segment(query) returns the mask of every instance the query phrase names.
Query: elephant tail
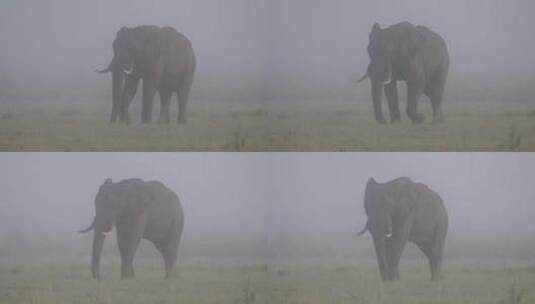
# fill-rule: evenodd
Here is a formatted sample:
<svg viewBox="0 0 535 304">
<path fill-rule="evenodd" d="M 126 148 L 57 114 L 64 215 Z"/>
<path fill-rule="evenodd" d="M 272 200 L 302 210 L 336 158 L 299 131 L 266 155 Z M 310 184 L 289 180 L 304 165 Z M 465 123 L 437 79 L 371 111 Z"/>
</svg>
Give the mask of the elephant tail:
<svg viewBox="0 0 535 304">
<path fill-rule="evenodd" d="M 94 229 L 95 225 L 95 219 L 94 219 L 91 225 L 87 228 L 79 231 L 79 233 L 86 233 Z"/>
</svg>

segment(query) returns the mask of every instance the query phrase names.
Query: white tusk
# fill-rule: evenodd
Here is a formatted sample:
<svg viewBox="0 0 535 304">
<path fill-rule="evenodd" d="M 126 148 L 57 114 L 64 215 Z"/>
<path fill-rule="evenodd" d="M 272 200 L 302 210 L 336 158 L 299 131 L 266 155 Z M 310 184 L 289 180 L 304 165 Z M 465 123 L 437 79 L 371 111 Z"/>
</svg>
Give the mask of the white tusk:
<svg viewBox="0 0 535 304">
<path fill-rule="evenodd" d="M 362 76 L 358 81 L 357 79 L 357 83 L 361 83 L 362 82 L 366 79 L 367 79 L 369 75 L 367 72 L 366 74 Z"/>
<path fill-rule="evenodd" d="M 390 238 L 392 235 L 392 233 L 389 233 L 385 235 L 387 237 L 385 238 Z"/>
<path fill-rule="evenodd" d="M 98 70 L 100 69 L 94 70 L 98 73 L 103 74 L 107 73 L 111 71 L 110 68 L 105 68 L 107 69 Z"/>
<path fill-rule="evenodd" d="M 392 82 L 392 71 L 389 71 L 389 74 L 387 80 L 382 83 L 384 84 L 390 84 L 388 83 Z"/>
<path fill-rule="evenodd" d="M 133 69 L 129 70 L 123 70 L 123 73 L 127 75 L 131 75 L 133 73 Z"/>
</svg>

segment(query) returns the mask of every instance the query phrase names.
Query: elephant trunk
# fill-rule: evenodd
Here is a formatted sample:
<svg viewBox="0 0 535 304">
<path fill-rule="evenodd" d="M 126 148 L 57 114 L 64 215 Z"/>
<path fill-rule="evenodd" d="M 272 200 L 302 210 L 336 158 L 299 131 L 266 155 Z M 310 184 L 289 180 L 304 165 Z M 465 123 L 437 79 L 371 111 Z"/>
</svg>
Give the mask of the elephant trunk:
<svg viewBox="0 0 535 304">
<path fill-rule="evenodd" d="M 389 266 L 387 262 L 386 253 L 386 241 L 384 237 L 377 237 L 379 238 L 374 238 L 374 244 L 379 268 L 381 277 L 382 280 L 385 281 L 389 280 Z"/>
<path fill-rule="evenodd" d="M 104 234 L 100 232 L 95 230 L 94 235 L 92 254 L 91 269 L 93 278 L 98 279 L 100 276 L 100 258 L 102 250 L 104 240 L 105 236 Z"/>
<path fill-rule="evenodd" d="M 116 121 L 117 117 L 121 115 L 121 101 L 123 89 L 124 81 L 124 73 L 117 69 L 112 69 L 112 92 L 113 96 L 112 97 L 113 101 L 112 108 L 112 114 L 110 120 L 112 123 Z"/>
</svg>

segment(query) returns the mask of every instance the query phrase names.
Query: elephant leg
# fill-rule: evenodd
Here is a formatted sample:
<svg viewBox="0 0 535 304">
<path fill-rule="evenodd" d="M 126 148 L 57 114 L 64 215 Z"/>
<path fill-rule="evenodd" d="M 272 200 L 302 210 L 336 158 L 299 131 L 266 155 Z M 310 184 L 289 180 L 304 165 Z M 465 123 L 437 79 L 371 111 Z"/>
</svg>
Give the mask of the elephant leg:
<svg viewBox="0 0 535 304">
<path fill-rule="evenodd" d="M 445 81 L 444 79 L 438 79 L 429 89 L 426 94 L 429 98 L 432 106 L 433 112 L 433 124 L 444 123 L 444 118 L 442 110 L 442 106 L 443 96 Z"/>
<path fill-rule="evenodd" d="M 177 122 L 180 124 L 186 123 L 187 119 L 186 120 L 186 115 L 187 105 L 191 87 L 193 80 L 193 74 L 184 77 L 180 86 L 177 93 L 179 110 Z"/>
<path fill-rule="evenodd" d="M 388 252 L 387 260 L 389 264 L 390 276 L 390 280 L 400 280 L 399 269 L 399 264 L 402 253 L 408 241 L 411 227 L 411 222 L 406 221 L 392 236 L 387 242 L 387 254 Z"/>
<path fill-rule="evenodd" d="M 171 227 L 167 239 L 159 240 L 154 242 L 155 246 L 162 255 L 164 262 L 166 277 L 167 278 L 171 277 L 174 273 L 174 269 L 176 264 L 178 248 L 181 236 L 181 231 L 179 231 L 175 221 Z"/>
<path fill-rule="evenodd" d="M 399 123 L 400 121 L 400 115 L 398 99 L 397 82 L 392 80 L 389 84 L 385 85 L 384 92 L 385 90 L 385 95 L 388 103 L 391 120 L 391 123 Z"/>
<path fill-rule="evenodd" d="M 416 245 L 420 248 L 420 249 L 426 256 L 428 258 L 430 271 L 431 275 L 431 280 L 436 280 L 437 278 L 437 270 L 438 262 L 435 248 L 434 247 L 431 243 L 420 243 Z"/>
<path fill-rule="evenodd" d="M 173 92 L 167 89 L 162 89 L 158 92 L 160 93 L 161 103 L 160 114 L 159 123 L 164 123 L 168 124 L 170 121 L 170 104 L 172 93 Z"/>
<path fill-rule="evenodd" d="M 129 255 L 128 234 L 128 227 L 125 227 L 125 225 L 117 223 L 116 227 L 117 237 L 117 241 L 120 254 L 121 258 L 121 277 L 124 278 L 129 277 L 130 271 L 133 266 L 128 264 L 129 259 Z"/>
<path fill-rule="evenodd" d="M 423 81 L 418 80 L 412 81 L 407 83 L 407 114 L 414 124 L 421 124 L 424 120 L 424 116 L 420 113 L 418 113 L 418 103 L 421 96 L 423 92 Z"/>
<path fill-rule="evenodd" d="M 434 257 L 435 263 L 434 272 L 432 272 L 432 280 L 438 280 L 442 279 L 443 275 L 442 274 L 442 268 L 443 254 L 446 235 L 438 230 L 437 235 L 433 249 L 434 249 Z"/>
<path fill-rule="evenodd" d="M 133 261 L 135 253 L 145 230 L 146 222 L 146 213 L 142 213 L 137 217 L 121 224 L 117 223 L 117 236 L 120 252 L 121 250 L 121 277 L 126 278 L 133 277 L 134 275 Z"/>
<path fill-rule="evenodd" d="M 122 108 L 121 113 L 121 122 L 129 124 L 130 120 L 128 109 L 137 91 L 140 79 L 136 77 L 126 77 L 121 103 Z"/>
<path fill-rule="evenodd" d="M 442 269 L 443 251 L 442 249 L 443 245 L 443 241 L 442 244 L 435 248 L 434 257 L 435 263 L 434 268 L 434 272 L 432 272 L 432 280 L 435 281 L 442 279 L 443 275 L 442 274 Z"/>
<path fill-rule="evenodd" d="M 152 119 L 152 113 L 153 103 L 154 97 L 156 93 L 156 84 L 154 80 L 149 78 L 143 79 L 143 89 L 142 108 L 142 112 L 141 117 L 142 123 L 150 123 Z"/>
</svg>

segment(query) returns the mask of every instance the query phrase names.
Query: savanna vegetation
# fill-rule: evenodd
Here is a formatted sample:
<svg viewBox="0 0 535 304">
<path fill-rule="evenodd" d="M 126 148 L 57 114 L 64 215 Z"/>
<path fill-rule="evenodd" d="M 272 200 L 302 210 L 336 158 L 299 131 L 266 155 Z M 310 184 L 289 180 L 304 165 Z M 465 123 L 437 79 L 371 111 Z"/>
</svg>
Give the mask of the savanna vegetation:
<svg viewBox="0 0 535 304">
<path fill-rule="evenodd" d="M 234 253 L 233 257 L 226 255 L 224 251 L 210 249 L 210 255 L 206 256 L 198 252 L 193 256 L 190 248 L 186 247 L 180 259 L 177 276 L 167 280 L 163 279 L 163 266 L 158 255 L 148 242 L 143 242 L 136 258 L 136 278 L 121 281 L 117 248 L 108 245 L 103 258 L 103 276 L 100 281 L 92 279 L 89 269 L 87 249 L 89 245 L 70 248 L 65 244 L 56 246 L 27 244 L 23 252 L 4 250 L 0 260 L 0 303 L 186 303 L 308 303 L 458 303 L 519 304 L 535 303 L 535 269 L 529 259 L 516 258 L 482 257 L 481 251 L 493 252 L 497 248 L 480 250 L 477 258 L 461 248 L 451 250 L 444 266 L 445 279 L 439 282 L 430 281 L 426 263 L 422 257 L 409 250 L 401 264 L 402 280 L 395 282 L 381 282 L 371 248 L 366 249 L 363 256 L 355 255 L 355 251 L 346 255 L 326 255 L 306 258 L 296 256 L 276 259 L 267 257 L 246 257 Z M 226 247 L 231 251 L 241 249 Z"/>
<path fill-rule="evenodd" d="M 400 125 L 379 125 L 373 119 L 370 102 L 348 101 L 307 101 L 287 103 L 277 102 L 268 104 L 239 102 L 213 102 L 191 101 L 188 113 L 188 123 L 184 125 L 161 125 L 155 124 L 143 125 L 139 123 L 139 111 L 131 111 L 134 122 L 131 126 L 108 124 L 109 108 L 102 103 L 94 104 L 68 103 L 64 102 L 16 103 L 0 107 L 0 151 L 6 151 L 535 151 L 535 107 L 527 103 L 502 104 L 488 101 L 465 104 L 458 103 L 446 104 L 444 110 L 446 120 L 444 124 L 434 125 L 430 124 L 431 110 L 428 101 L 422 101 L 419 106 L 427 119 L 423 125 L 412 125 L 404 114 Z M 176 122 L 176 103 L 172 104 L 172 116 Z M 155 118 L 159 110 L 157 101 L 154 112 Z"/>
</svg>

